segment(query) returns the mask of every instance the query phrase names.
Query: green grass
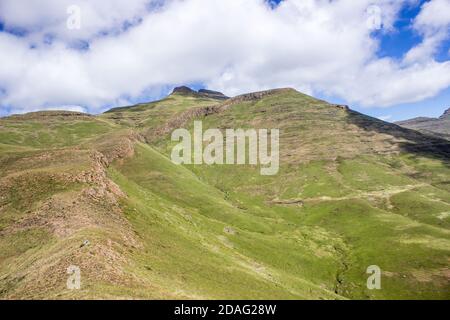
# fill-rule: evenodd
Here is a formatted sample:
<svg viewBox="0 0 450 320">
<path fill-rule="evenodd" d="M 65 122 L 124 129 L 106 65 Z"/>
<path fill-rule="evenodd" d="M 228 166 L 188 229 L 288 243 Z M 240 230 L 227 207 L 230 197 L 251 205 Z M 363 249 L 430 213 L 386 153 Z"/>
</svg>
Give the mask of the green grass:
<svg viewBox="0 0 450 320">
<path fill-rule="evenodd" d="M 354 189 L 371 191 L 382 190 L 388 186 L 399 186 L 411 184 L 415 184 L 413 180 L 399 174 L 392 169 L 379 163 L 374 163 L 369 159 L 363 156 L 363 158 L 341 161 L 339 165 L 338 170 L 348 184 Z"/>
<path fill-rule="evenodd" d="M 148 277 L 159 275 L 172 278 L 159 281 L 171 281 L 177 290 L 186 291 L 189 287 L 192 297 L 239 298 L 282 298 L 333 297 L 332 291 L 335 271 L 339 266 L 339 259 L 333 256 L 336 254 L 332 249 L 328 256 L 320 259 L 308 250 L 310 246 L 302 244 L 297 238 L 303 233 L 294 227 L 280 221 L 280 225 L 273 228 L 267 226 L 269 221 L 264 218 L 236 208 L 224 200 L 221 192 L 208 187 L 186 169 L 173 165 L 169 160 L 144 145 L 140 145 L 134 158 L 117 167 L 112 173 L 114 179 L 128 195 L 127 208 L 127 217 L 145 238 L 146 250 L 148 255 L 139 253 L 136 258 L 139 263 L 148 265 L 151 270 Z M 321 272 L 314 271 L 314 265 L 320 262 L 324 267 Z M 314 278 L 295 276 L 301 270 Z M 235 234 L 226 234 L 224 227 L 232 228 Z M 284 233 L 288 230 L 294 233 L 292 237 Z M 172 183 L 167 183 L 167 179 L 173 179 Z M 161 176 L 166 180 L 161 183 Z"/>
<path fill-rule="evenodd" d="M 47 231 L 40 228 L 31 228 L 33 229 L 21 230 L 12 234 L 2 237 L 0 244 L 0 264 L 4 264 L 6 259 L 13 257 L 23 254 L 27 251 L 33 248 L 39 247 L 40 244 L 45 243 L 52 237 Z"/>
<path fill-rule="evenodd" d="M 92 118 L 78 119 L 80 118 L 45 118 L 42 116 L 35 116 L 30 119 L 22 120 L 18 117 L 0 119 L 0 124 L 3 128 L 0 131 L 0 143 L 3 145 L 38 148 L 61 147 L 65 147 L 78 144 L 82 141 L 103 134 L 110 132 L 114 129 L 114 125 L 107 122 Z"/>
<path fill-rule="evenodd" d="M 326 203 L 304 208 L 304 223 L 311 226 L 320 225 L 324 228 L 334 230 L 344 237 L 345 241 L 352 248 L 348 252 L 347 269 L 343 274 L 343 284 L 340 291 L 347 296 L 358 299 L 375 298 L 404 299 L 432 297 L 437 298 L 447 298 L 449 294 L 444 273 L 429 282 L 419 282 L 413 275 L 414 270 L 422 270 L 429 273 L 446 267 L 446 256 L 448 259 L 450 253 L 448 249 L 443 246 L 435 246 L 433 242 L 443 238 L 448 244 L 449 236 L 446 230 L 436 229 L 419 223 L 413 220 L 373 208 L 366 202 L 359 200 Z M 382 278 L 383 291 L 370 291 L 365 288 L 366 268 L 371 265 L 377 265 L 389 275 Z M 411 242 L 407 239 L 421 240 L 419 245 L 416 241 Z M 434 287 L 434 292 L 428 290 Z"/>
<path fill-rule="evenodd" d="M 433 156 L 409 152 L 396 142 L 397 128 L 365 118 L 372 126 L 366 129 L 356 125 L 358 116 L 294 91 L 286 91 L 258 100 L 241 102 L 218 114 L 212 114 L 202 119 L 204 128 L 280 128 L 280 172 L 274 176 L 261 176 L 258 166 L 238 165 L 196 165 L 176 166 L 169 158 L 173 143 L 168 136 L 158 136 L 155 143 L 145 144 L 156 130 L 188 109 L 218 104 L 215 100 L 174 95 L 157 102 L 113 110 L 97 117 L 29 115 L 0 119 L 0 297 L 39 298 L 250 299 L 448 299 L 450 244 L 450 170 L 447 162 Z M 77 292 L 65 289 L 66 269 L 70 264 L 80 265 L 83 271 L 83 289 Z M 382 290 L 368 290 L 366 268 L 376 264 L 382 269 Z M 106 174 L 105 179 L 78 182 L 68 177 L 91 176 L 93 168 Z M 104 158 L 115 158 L 114 163 L 94 162 L 101 153 Z M 133 143 L 134 153 L 121 154 L 122 149 Z M 88 247 L 79 246 L 86 238 L 91 242 Z M 192 121 L 185 127 L 192 131 Z"/>
<path fill-rule="evenodd" d="M 360 299 L 399 298 L 448 298 L 450 294 L 447 288 L 446 269 L 449 253 L 445 246 L 448 241 L 448 201 L 450 195 L 444 186 L 450 171 L 444 162 L 430 158 L 392 154 L 381 155 L 372 151 L 365 151 L 365 145 L 372 140 L 382 145 L 375 133 L 339 134 L 339 130 L 345 130 L 345 122 L 336 121 L 331 125 L 319 125 L 330 120 L 326 117 L 339 117 L 339 112 L 303 97 L 290 94 L 259 101 L 242 103 L 223 113 L 202 119 L 204 128 L 271 128 L 276 126 L 281 129 L 281 142 L 282 166 L 278 175 L 274 177 L 261 177 L 257 167 L 241 166 L 186 166 L 204 182 L 223 191 L 225 199 L 242 211 L 271 222 L 273 235 L 283 231 L 289 240 L 301 228 L 308 230 L 320 229 L 335 238 L 340 245 L 334 245 L 330 236 L 325 239 L 334 249 L 334 269 L 328 269 L 325 262 L 312 260 L 311 266 L 316 265 L 324 274 L 335 272 L 334 284 L 340 294 L 346 297 Z M 254 236 L 242 243 L 250 255 L 264 261 L 266 257 L 274 257 L 268 251 L 273 250 L 279 253 L 274 260 L 286 265 L 286 252 L 291 252 L 275 239 L 265 240 Z M 385 289 L 380 291 L 369 291 L 366 287 L 366 267 L 377 263 L 387 274 L 383 279 Z M 308 259 L 297 258 L 299 262 L 298 269 L 289 269 L 290 274 L 307 274 Z M 311 154 L 323 156 L 328 151 L 335 152 L 336 148 L 341 153 L 329 160 L 311 160 Z M 295 204 L 275 205 L 274 200 L 300 200 L 305 204 L 302 208 Z M 159 144 L 160 150 L 169 156 L 173 143 L 167 140 L 164 144 Z M 292 159 L 303 155 L 300 145 L 312 152 L 299 159 L 300 165 L 293 163 Z M 312 246 L 315 253 L 320 249 L 315 239 Z M 428 278 L 419 278 L 422 273 L 432 275 Z M 295 142 L 290 135 L 299 137 Z M 192 124 L 186 127 L 192 131 Z"/>
<path fill-rule="evenodd" d="M 142 211 L 153 211 L 150 219 L 157 228 L 161 228 L 159 220 L 165 219 L 191 236 L 203 239 L 222 239 L 220 244 L 202 244 L 206 246 L 226 246 L 230 256 L 238 254 L 253 262 L 257 269 L 268 270 L 287 286 L 286 290 L 293 290 L 303 297 L 322 297 L 320 293 L 308 294 L 309 290 L 315 291 L 322 287 L 328 291 L 323 297 L 335 290 L 344 297 L 361 299 L 392 298 L 421 298 L 425 297 L 444 298 L 448 296 L 445 286 L 445 256 L 449 257 L 449 253 L 439 241 L 449 241 L 445 229 L 429 227 L 418 219 L 401 217 L 394 209 L 392 213 L 376 208 L 366 201 L 354 199 L 306 204 L 304 208 L 280 208 L 264 202 L 264 194 L 257 189 L 246 188 L 260 184 L 260 188 L 271 185 L 270 178 L 257 176 L 252 168 L 190 166 L 197 176 L 181 167 L 176 167 L 160 154 L 142 145 L 137 148 L 137 155 L 126 164 L 118 167 L 123 180 L 131 178 L 135 187 L 140 189 L 135 197 L 138 203 L 145 197 L 147 205 L 132 203 L 130 207 L 139 208 L 137 212 L 132 210 L 129 216 L 138 219 Z M 382 278 L 385 290 L 378 292 L 370 291 L 364 286 L 368 276 L 365 272 L 368 265 L 377 264 L 390 275 Z M 218 291 L 209 291 L 209 297 L 248 297 L 246 293 L 233 290 L 237 295 L 224 295 L 221 288 L 195 278 L 190 286 L 202 288 L 212 286 Z M 351 192 L 364 192 L 368 189 L 364 183 L 360 189 L 355 189 L 353 177 L 341 175 L 341 183 L 348 188 L 346 193 L 327 194 L 331 197 L 351 197 Z M 302 166 L 304 176 L 316 177 L 319 182 L 323 176 L 330 177 L 322 170 L 324 163 L 314 163 Z M 399 179 L 386 179 L 386 186 L 412 182 L 409 178 Z M 434 274 L 431 280 L 420 282 L 415 277 L 422 272 Z M 219 192 L 210 187 L 206 189 L 204 183 L 219 186 L 228 191 Z M 241 219 L 235 220 L 228 204 L 232 205 L 237 213 L 243 215 Z M 233 227 L 234 234 L 224 234 L 223 226 Z M 209 276 L 209 271 L 196 264 L 196 269 Z M 227 216 L 214 214 L 215 209 L 229 212 Z M 151 222 L 138 221 L 135 226 L 148 226 Z M 184 253 L 199 249 L 183 246 Z M 381 163 L 372 165 L 380 171 L 385 165 Z M 271 229 L 261 229 L 260 224 L 270 225 Z M 155 230 L 142 230 L 142 234 L 148 231 L 155 237 Z M 407 202 L 398 205 L 406 210 Z M 168 274 L 177 274 L 179 270 L 171 270 Z M 141 264 L 148 259 L 140 256 Z M 192 225 L 196 226 L 195 231 L 189 231 Z M 204 235 L 213 231 L 216 236 Z M 253 173 L 255 179 L 246 179 Z M 170 233 L 170 239 L 176 239 L 175 235 Z M 161 199 L 167 202 L 167 206 L 162 205 Z M 309 196 L 313 198 L 319 195 L 313 193 Z M 154 244 L 154 240 L 145 242 Z M 239 187 L 239 192 L 232 191 Z M 182 217 L 173 218 L 174 214 Z M 166 259 L 174 259 L 176 255 Z M 183 243 L 190 243 L 185 239 Z M 294 275 L 301 275 L 300 279 Z"/>
<path fill-rule="evenodd" d="M 397 213 L 421 222 L 446 228 L 450 228 L 450 214 L 445 214 L 450 212 L 450 205 L 442 201 L 434 199 L 431 199 L 421 192 L 417 191 L 411 191 L 409 192 L 403 192 L 391 197 L 391 202 L 394 207 L 393 212 Z"/>
</svg>

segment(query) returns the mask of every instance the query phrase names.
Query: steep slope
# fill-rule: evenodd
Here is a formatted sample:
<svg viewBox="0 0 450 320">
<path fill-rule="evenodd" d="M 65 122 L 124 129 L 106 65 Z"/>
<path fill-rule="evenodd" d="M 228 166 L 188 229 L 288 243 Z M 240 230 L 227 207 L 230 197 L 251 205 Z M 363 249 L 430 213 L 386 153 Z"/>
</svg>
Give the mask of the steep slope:
<svg viewBox="0 0 450 320">
<path fill-rule="evenodd" d="M 327 299 L 432 298 L 445 299 L 450 297 L 450 193 L 449 142 L 368 117 L 341 106 L 332 105 L 289 89 L 270 90 L 223 100 L 193 94 L 184 89 L 154 103 L 116 109 L 97 117 L 75 114 L 56 115 L 52 113 L 0 119 L 0 160 L 2 177 L 0 181 L 0 297 L 39 298 L 260 298 Z M 193 120 L 202 120 L 204 128 L 280 128 L 280 173 L 274 176 L 261 176 L 258 166 L 240 165 L 174 165 L 169 158 L 174 142 L 170 142 L 170 133 L 179 127 L 192 130 Z M 377 264 L 383 271 L 382 290 L 368 291 L 366 268 Z M 81 268 L 82 290 L 65 289 L 68 265 L 77 265 Z"/>
<path fill-rule="evenodd" d="M 449 249 L 449 161 L 450 146 L 448 142 L 377 120 L 352 111 L 344 107 L 329 104 L 287 89 L 240 96 L 218 107 L 202 119 L 204 130 L 211 128 L 280 128 L 280 173 L 273 177 L 261 177 L 258 168 L 246 166 L 186 166 L 204 181 L 221 190 L 226 198 L 248 214 L 257 216 L 269 226 L 273 223 L 318 228 L 345 244 L 341 252 L 342 269 L 337 271 L 336 292 L 348 297 L 356 298 L 381 297 L 385 298 L 414 297 L 425 297 L 433 290 L 435 297 L 448 297 L 449 271 L 448 267 Z M 371 265 L 378 265 L 389 275 L 383 279 L 387 290 L 369 292 L 365 286 L 365 269 Z M 169 155 L 173 145 L 167 138 L 157 145 L 163 153 Z M 266 260 L 266 253 L 261 249 L 253 253 L 261 262 Z M 184 127 L 192 129 L 192 121 L 187 121 Z M 287 265 L 296 265 L 293 256 Z M 287 242 L 292 235 L 282 232 L 285 237 Z M 297 270 L 288 270 L 295 275 Z"/>
<path fill-rule="evenodd" d="M 123 130 L 112 124 L 84 114 L 61 112 L 43 112 L 7 118 L 0 120 L 3 147 L 0 156 L 0 298 L 51 298 L 72 297 L 73 293 L 66 289 L 67 268 L 72 265 L 80 266 L 82 272 L 84 288 L 75 296 L 91 298 L 102 296 L 103 287 L 124 288 L 135 281 L 132 274 L 126 274 L 125 267 L 128 260 L 124 252 L 140 244 L 123 214 L 119 201 L 125 194 L 106 176 L 106 168 L 113 160 L 132 156 L 135 137 L 131 130 Z"/>
<path fill-rule="evenodd" d="M 155 126 L 164 124 L 167 120 L 181 112 L 188 110 L 194 107 L 198 107 L 214 105 L 229 98 L 222 94 L 223 93 L 207 90 L 201 90 L 197 92 L 187 87 L 176 87 L 169 96 L 161 100 L 153 102 L 141 104 L 134 106 L 115 108 L 103 113 L 102 118 L 110 119 L 116 123 L 137 128 L 154 128 Z"/>
<path fill-rule="evenodd" d="M 430 118 L 422 117 L 406 120 L 395 123 L 406 128 L 422 131 L 431 134 L 436 134 L 444 138 L 450 139 L 450 108 L 445 111 L 443 115 L 438 118 Z"/>
</svg>

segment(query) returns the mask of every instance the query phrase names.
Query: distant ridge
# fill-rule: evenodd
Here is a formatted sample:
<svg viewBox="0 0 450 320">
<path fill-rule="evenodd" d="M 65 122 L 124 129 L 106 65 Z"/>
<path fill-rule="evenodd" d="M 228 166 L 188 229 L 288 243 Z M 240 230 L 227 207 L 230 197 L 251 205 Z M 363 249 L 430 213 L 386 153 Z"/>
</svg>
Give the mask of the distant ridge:
<svg viewBox="0 0 450 320">
<path fill-rule="evenodd" d="M 200 89 L 199 91 L 196 91 L 186 86 L 175 87 L 171 95 L 182 95 L 187 96 L 202 97 L 220 100 L 226 100 L 230 98 L 226 96 L 223 93 L 216 91 L 204 89 Z"/>
<path fill-rule="evenodd" d="M 419 117 L 403 121 L 396 122 L 396 124 L 406 128 L 431 133 L 445 138 L 450 139 L 450 108 L 448 108 L 439 118 Z"/>
<path fill-rule="evenodd" d="M 56 110 L 44 110 L 40 111 L 29 112 L 22 114 L 13 114 L 2 118 L 16 119 L 20 119 L 24 120 L 31 119 L 54 118 L 61 118 L 59 119 L 70 118 L 74 119 L 77 118 L 83 118 L 92 117 L 92 115 L 85 113 L 76 111 Z"/>
<path fill-rule="evenodd" d="M 450 108 L 449 108 L 442 114 L 444 115 L 441 115 L 439 119 L 450 119 Z"/>
</svg>

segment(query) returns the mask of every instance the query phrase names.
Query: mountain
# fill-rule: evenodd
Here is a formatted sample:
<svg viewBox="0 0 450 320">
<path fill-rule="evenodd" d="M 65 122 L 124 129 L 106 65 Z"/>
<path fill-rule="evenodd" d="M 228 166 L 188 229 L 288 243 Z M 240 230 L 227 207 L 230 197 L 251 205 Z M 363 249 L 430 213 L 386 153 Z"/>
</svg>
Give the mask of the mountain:
<svg viewBox="0 0 450 320">
<path fill-rule="evenodd" d="M 448 108 L 439 119 L 443 119 L 442 120 L 446 119 L 450 119 L 450 108 Z"/>
<path fill-rule="evenodd" d="M 438 118 L 434 118 L 420 117 L 398 122 L 395 124 L 411 129 L 417 130 L 431 134 L 437 135 L 446 139 L 450 139 L 450 108 L 445 111 L 443 115 Z"/>
<path fill-rule="evenodd" d="M 172 95 L 177 95 L 188 96 L 208 98 L 220 100 L 226 100 L 230 97 L 225 96 L 223 93 L 216 91 L 204 89 L 200 89 L 198 92 L 191 89 L 191 88 L 184 86 L 180 86 L 182 87 L 177 87 L 173 90 Z"/>
<path fill-rule="evenodd" d="M 185 87 L 158 101 L 111 110 L 98 116 L 62 111 L 41 112 L 0 118 L 0 298 L 91 299 L 182 299 L 448 299 L 450 278 L 450 141 L 375 119 L 338 105 L 330 104 L 290 89 L 279 89 L 247 94 L 227 99 L 216 99 L 217 93 L 197 92 Z M 260 175 L 259 165 L 176 165 L 169 159 L 176 142 L 170 141 L 173 130 L 184 127 L 192 132 L 195 120 L 202 121 L 203 128 L 280 129 L 280 170 L 273 176 Z M 374 264 L 382 270 L 382 290 L 368 290 L 366 269 Z M 69 266 L 80 268 L 81 290 L 70 290 L 66 287 Z"/>
</svg>

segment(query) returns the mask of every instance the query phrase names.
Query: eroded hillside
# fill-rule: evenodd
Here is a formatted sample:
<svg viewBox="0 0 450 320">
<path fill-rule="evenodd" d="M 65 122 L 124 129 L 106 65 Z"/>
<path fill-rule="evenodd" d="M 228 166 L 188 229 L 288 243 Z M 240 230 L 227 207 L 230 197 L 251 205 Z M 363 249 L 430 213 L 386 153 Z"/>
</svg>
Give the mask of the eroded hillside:
<svg viewBox="0 0 450 320">
<path fill-rule="evenodd" d="M 367 117 L 342 106 L 332 105 L 289 89 L 282 89 L 245 95 L 226 100 L 214 94 L 202 96 L 181 90 L 158 102 L 112 110 L 100 116 L 63 112 L 46 112 L 0 119 L 0 298 L 148 298 L 309 299 L 450 298 L 450 195 L 449 142 Z M 177 166 L 169 158 L 173 144 L 169 134 L 178 127 L 192 129 L 193 120 L 202 120 L 204 128 L 280 128 L 280 173 L 274 176 L 260 176 L 258 167 L 245 165 Z M 366 268 L 377 264 L 383 271 L 382 290 L 368 290 Z M 66 289 L 67 269 L 70 265 L 80 266 L 82 290 Z"/>
</svg>

